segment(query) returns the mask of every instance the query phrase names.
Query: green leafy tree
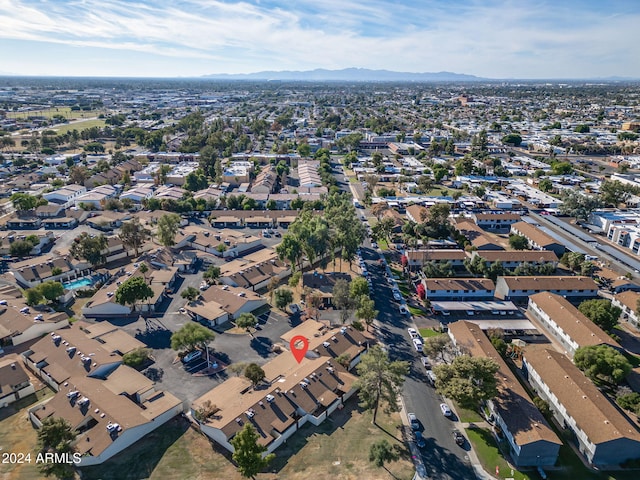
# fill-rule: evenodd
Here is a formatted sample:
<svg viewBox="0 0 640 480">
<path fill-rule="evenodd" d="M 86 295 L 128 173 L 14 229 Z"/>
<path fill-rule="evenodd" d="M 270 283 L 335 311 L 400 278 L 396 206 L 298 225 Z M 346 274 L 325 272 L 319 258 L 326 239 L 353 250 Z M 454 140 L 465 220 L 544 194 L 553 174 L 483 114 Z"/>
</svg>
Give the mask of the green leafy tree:
<svg viewBox="0 0 640 480">
<path fill-rule="evenodd" d="M 43 298 L 42 294 L 38 288 L 29 288 L 24 291 L 25 299 L 27 305 L 34 306 L 41 302 Z"/>
<path fill-rule="evenodd" d="M 364 295 L 359 297 L 359 305 L 355 312 L 356 317 L 363 320 L 367 326 L 367 331 L 371 325 L 378 315 L 379 311 L 375 309 L 375 302 Z"/>
<path fill-rule="evenodd" d="M 301 269 L 300 261 L 301 261 L 303 254 L 301 243 L 297 236 L 289 233 L 284 235 L 280 244 L 276 246 L 276 252 L 281 260 L 286 260 L 290 263 L 292 271 L 296 271 L 297 269 Z"/>
<path fill-rule="evenodd" d="M 604 205 L 610 206 L 617 208 L 620 204 L 625 203 L 634 195 L 640 194 L 640 188 L 632 185 L 624 184 L 619 181 L 605 180 L 601 185 L 599 191 L 601 199 Z"/>
<path fill-rule="evenodd" d="M 175 237 L 178 232 L 180 223 L 180 216 L 176 214 L 168 214 L 159 218 L 157 225 L 157 233 L 160 243 L 165 246 L 173 246 L 175 243 Z"/>
<path fill-rule="evenodd" d="M 133 368 L 137 368 L 141 366 L 150 359 L 151 355 L 150 349 L 142 347 L 139 347 L 123 355 L 122 359 L 124 364 L 129 366 Z"/>
<path fill-rule="evenodd" d="M 386 439 L 383 439 L 373 443 L 370 448 L 369 456 L 369 460 L 374 463 L 378 467 L 384 467 L 385 462 L 390 462 L 398 460 L 398 454 L 391 445 Z"/>
<path fill-rule="evenodd" d="M 207 328 L 197 323 L 188 323 L 171 335 L 171 348 L 177 351 L 182 350 L 192 351 L 199 346 L 204 347 L 216 337 L 213 332 Z"/>
<path fill-rule="evenodd" d="M 546 178 L 539 181 L 538 185 L 539 189 L 544 192 L 550 192 L 553 188 L 553 183 L 550 179 Z"/>
<path fill-rule="evenodd" d="M 64 287 L 60 282 L 56 281 L 47 281 L 43 282 L 36 287 L 43 297 L 50 302 L 54 301 L 64 294 Z"/>
<path fill-rule="evenodd" d="M 590 128 L 589 125 L 583 124 L 578 124 L 574 129 L 575 132 L 580 133 L 588 133 L 590 132 Z"/>
<path fill-rule="evenodd" d="M 269 454 L 263 457 L 263 453 L 267 450 L 267 447 L 258 444 L 259 437 L 252 424 L 248 421 L 239 432 L 231 439 L 231 443 L 234 449 L 232 456 L 233 460 L 238 466 L 239 471 L 243 477 L 254 479 L 257 474 L 268 466 L 271 461 L 275 458 L 275 454 Z"/>
<path fill-rule="evenodd" d="M 212 265 L 208 267 L 208 269 L 204 272 L 203 277 L 204 279 L 211 282 L 215 282 L 220 276 L 221 272 L 220 267 L 213 265 Z"/>
<path fill-rule="evenodd" d="M 522 141 L 522 137 L 518 134 L 512 133 L 502 137 L 502 143 L 506 145 L 513 145 L 517 147 L 521 146 Z"/>
<path fill-rule="evenodd" d="M 352 299 L 358 299 L 363 296 L 369 296 L 369 288 L 368 283 L 366 279 L 362 277 L 357 277 L 352 279 L 351 283 L 349 285 L 349 293 Z"/>
<path fill-rule="evenodd" d="M 115 293 L 115 299 L 118 304 L 125 305 L 131 305 L 135 310 L 135 303 L 146 300 L 153 297 L 154 293 L 150 286 L 148 285 L 143 277 L 133 276 L 123 282 L 118 288 Z"/>
<path fill-rule="evenodd" d="M 10 196 L 10 200 L 16 210 L 25 211 L 31 210 L 35 209 L 38 204 L 38 198 L 34 196 L 24 193 L 17 192 Z"/>
<path fill-rule="evenodd" d="M 181 297 L 186 299 L 191 302 L 192 301 L 196 299 L 200 294 L 199 290 L 194 287 L 190 286 L 181 291 Z"/>
<path fill-rule="evenodd" d="M 343 279 L 338 279 L 334 284 L 332 292 L 332 302 L 340 311 L 342 323 L 345 323 L 349 316 L 354 306 L 354 302 L 350 294 L 349 283 Z"/>
<path fill-rule="evenodd" d="M 274 297 L 274 302 L 276 307 L 282 310 L 284 310 L 287 306 L 293 302 L 293 292 L 287 288 L 282 287 L 277 289 L 273 291 Z"/>
<path fill-rule="evenodd" d="M 124 222 L 121 227 L 119 237 L 126 247 L 134 249 L 136 258 L 139 254 L 139 250 L 150 237 L 150 231 L 141 225 L 139 219 L 136 217 L 128 222 Z"/>
<path fill-rule="evenodd" d="M 390 361 L 388 355 L 379 345 L 370 348 L 368 352 L 362 356 L 360 363 L 355 367 L 359 376 L 356 385 L 359 390 L 359 397 L 364 408 L 373 411 L 372 423 L 376 425 L 377 413 L 382 401 L 388 410 L 397 412 L 398 406 L 397 400 L 404 381 L 409 372 L 409 361 Z"/>
<path fill-rule="evenodd" d="M 42 420 L 42 425 L 38 431 L 38 446 L 40 453 L 69 454 L 73 454 L 73 449 L 72 445 L 77 435 L 69 423 L 64 418 L 58 417 L 48 417 Z M 38 465 L 39 472 L 46 477 L 54 476 L 61 479 L 73 478 L 74 472 L 72 464 L 64 462 L 43 462 Z"/>
<path fill-rule="evenodd" d="M 251 363 L 244 369 L 244 376 L 251 381 L 254 388 L 265 378 L 265 372 L 260 366 L 255 363 Z"/>
<path fill-rule="evenodd" d="M 640 415 L 640 393 L 633 392 L 622 395 L 617 398 L 617 403 L 623 408 L 633 412 L 637 414 L 635 415 Z"/>
<path fill-rule="evenodd" d="M 10 255 L 14 257 L 23 257 L 28 256 L 34 247 L 32 243 L 28 241 L 24 240 L 16 240 L 10 244 L 9 251 Z"/>
<path fill-rule="evenodd" d="M 528 247 L 528 240 L 525 236 L 521 235 L 510 235 L 509 238 L 509 243 L 510 247 L 516 250 L 526 250 Z"/>
<path fill-rule="evenodd" d="M 250 332 L 251 328 L 255 328 L 258 322 L 257 318 L 251 313 L 243 312 L 245 313 L 240 314 L 238 318 L 237 318 L 235 322 L 237 327 L 245 329 L 248 332 Z"/>
<path fill-rule="evenodd" d="M 434 336 L 425 339 L 423 347 L 423 354 L 434 357 L 434 358 L 440 355 L 442 361 L 447 362 L 447 354 L 453 353 L 453 345 L 448 335 L 444 334 Z"/>
<path fill-rule="evenodd" d="M 574 355 L 574 364 L 581 370 L 595 383 L 600 384 L 620 384 L 630 372 L 632 367 L 628 360 L 620 353 L 608 345 L 598 345 L 596 346 L 587 346 L 578 348 Z"/>
<path fill-rule="evenodd" d="M 612 330 L 618 323 L 620 315 L 622 311 L 619 307 L 613 306 L 610 300 L 605 299 L 584 300 L 579 306 L 580 313 L 582 313 L 602 329 L 608 332 Z"/>
<path fill-rule="evenodd" d="M 561 214 L 571 216 L 579 220 L 588 220 L 590 214 L 595 210 L 602 207 L 602 202 L 600 198 L 596 196 L 585 195 L 580 190 L 568 190 L 563 193 L 561 197 L 563 201 L 559 208 Z"/>
<path fill-rule="evenodd" d="M 184 186 L 185 190 L 193 192 L 200 190 L 206 189 L 209 184 L 206 176 L 202 170 L 198 168 L 198 170 L 191 172 L 186 176 Z"/>
<path fill-rule="evenodd" d="M 86 232 L 82 232 L 81 235 L 75 238 L 70 248 L 71 255 L 76 258 L 85 260 L 94 266 L 100 265 L 104 263 L 106 259 L 107 240 L 104 235 L 100 235 L 92 236 Z"/>
<path fill-rule="evenodd" d="M 452 363 L 439 365 L 433 368 L 437 378 L 436 387 L 441 394 L 456 401 L 464 408 L 475 409 L 481 401 L 492 399 L 497 393 L 497 387 L 496 374 L 499 368 L 498 364 L 493 359 L 486 357 L 471 357 L 467 355 L 462 355 L 455 358 Z"/>
</svg>

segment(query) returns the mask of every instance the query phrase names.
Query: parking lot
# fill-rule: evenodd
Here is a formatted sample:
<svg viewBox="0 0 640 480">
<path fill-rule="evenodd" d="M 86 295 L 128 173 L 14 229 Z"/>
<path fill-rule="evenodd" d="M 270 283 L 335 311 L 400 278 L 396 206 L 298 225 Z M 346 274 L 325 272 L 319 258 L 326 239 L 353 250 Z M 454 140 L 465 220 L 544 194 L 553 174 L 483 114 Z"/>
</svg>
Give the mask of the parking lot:
<svg viewBox="0 0 640 480">
<path fill-rule="evenodd" d="M 188 315 L 179 313 L 178 309 L 186 303 L 178 293 L 188 286 L 198 286 L 202 278 L 202 271 L 195 274 L 182 274 L 184 278 L 177 293 L 173 297 L 163 316 L 158 318 L 118 319 L 109 321 L 144 343 L 151 349 L 155 362 L 143 371 L 146 376 L 156 382 L 159 388 L 168 390 L 184 401 L 191 402 L 226 379 L 229 375 L 224 370 L 209 376 L 201 375 L 207 367 L 206 354 L 186 364 L 182 363 L 178 358 L 178 352 L 171 349 L 170 342 L 171 335 L 191 320 Z M 252 362 L 263 364 L 276 355 L 271 351 L 274 344 L 283 344 L 279 336 L 300 323 L 300 315 L 286 316 L 276 312 L 269 311 L 260 315 L 258 328 L 252 336 L 248 334 L 234 334 L 217 331 L 215 339 L 209 344 L 209 352 L 212 362 L 215 358 L 222 366 L 240 362 Z"/>
</svg>

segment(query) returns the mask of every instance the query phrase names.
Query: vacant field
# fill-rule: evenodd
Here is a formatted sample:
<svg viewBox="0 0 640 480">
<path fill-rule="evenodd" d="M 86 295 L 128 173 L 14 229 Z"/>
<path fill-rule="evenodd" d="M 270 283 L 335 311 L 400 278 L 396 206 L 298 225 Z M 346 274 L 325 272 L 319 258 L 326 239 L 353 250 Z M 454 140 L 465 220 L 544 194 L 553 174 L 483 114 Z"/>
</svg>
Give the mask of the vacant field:
<svg viewBox="0 0 640 480">
<path fill-rule="evenodd" d="M 48 388 L 45 388 L 28 397 L 24 398 L 4 409 L 0 410 L 0 451 L 26 454 L 31 452 L 32 462 L 20 464 L 6 464 L 0 463 L 0 479 L 7 480 L 27 480 L 41 478 L 35 463 L 37 436 L 37 432 L 33 427 L 28 417 L 27 410 L 40 401 L 53 395 L 53 391 Z"/>
<path fill-rule="evenodd" d="M 72 111 L 70 107 L 55 107 L 46 109 L 29 111 L 27 112 L 7 112 L 7 118 L 17 119 L 21 119 L 23 120 L 28 118 L 37 116 L 42 117 L 51 118 L 56 115 L 62 115 L 68 120 L 86 118 L 96 117 L 103 112 L 95 110 L 91 111 Z"/>
<path fill-rule="evenodd" d="M 56 131 L 59 134 L 63 134 L 67 132 L 75 129 L 79 131 L 97 126 L 98 127 L 104 127 L 106 122 L 102 119 L 92 119 L 90 120 L 85 120 L 72 123 L 68 124 L 64 124 L 51 127 L 51 129 Z"/>
<path fill-rule="evenodd" d="M 257 480 L 304 480 L 308 479 L 321 480 L 375 479 L 386 480 L 392 477 L 383 469 L 379 469 L 368 461 L 369 446 L 383 437 L 400 448 L 401 459 L 388 465 L 389 470 L 400 480 L 410 480 L 414 474 L 408 451 L 399 441 L 400 435 L 396 427 L 401 422 L 397 413 L 390 417 L 380 415 L 380 423 L 388 433 L 371 424 L 371 414 L 359 412 L 356 402 L 351 400 L 348 406 L 318 427 L 306 425 L 276 451 L 277 457 L 267 472 L 257 476 Z M 188 427 L 185 419 L 179 418 L 170 422 L 101 466 L 82 469 L 82 479 L 176 479 L 209 479 L 242 480 L 226 451 L 214 446 L 202 435 Z"/>
</svg>

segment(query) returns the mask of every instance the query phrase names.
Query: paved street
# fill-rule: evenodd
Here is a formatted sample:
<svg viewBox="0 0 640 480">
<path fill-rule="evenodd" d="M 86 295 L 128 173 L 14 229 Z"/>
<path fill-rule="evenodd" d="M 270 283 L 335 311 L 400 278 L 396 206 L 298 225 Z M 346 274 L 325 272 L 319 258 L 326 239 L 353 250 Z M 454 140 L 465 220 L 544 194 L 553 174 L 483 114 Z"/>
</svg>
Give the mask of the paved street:
<svg viewBox="0 0 640 480">
<path fill-rule="evenodd" d="M 419 360 L 420 356 L 411 345 L 407 330 L 412 324 L 410 316 L 399 314 L 399 304 L 393 298 L 391 289 L 384 276 L 383 270 L 376 266 L 380 255 L 371 248 L 362 248 L 362 254 L 373 281 L 373 297 L 376 302 L 376 309 L 380 311 L 378 318 L 380 329 L 379 339 L 387 346 L 392 360 L 406 360 L 411 362 L 411 371 L 405 382 L 403 396 L 406 411 L 415 413 L 422 424 L 423 432 L 427 445 L 422 450 L 423 459 L 429 478 L 440 479 L 455 479 L 466 480 L 475 478 L 475 473 L 470 463 L 467 451 L 469 444 L 462 448 L 455 444 L 452 434 L 453 429 L 460 428 L 459 422 L 443 416 L 438 405 L 443 401 L 432 386 L 428 385 L 424 368 Z"/>
</svg>

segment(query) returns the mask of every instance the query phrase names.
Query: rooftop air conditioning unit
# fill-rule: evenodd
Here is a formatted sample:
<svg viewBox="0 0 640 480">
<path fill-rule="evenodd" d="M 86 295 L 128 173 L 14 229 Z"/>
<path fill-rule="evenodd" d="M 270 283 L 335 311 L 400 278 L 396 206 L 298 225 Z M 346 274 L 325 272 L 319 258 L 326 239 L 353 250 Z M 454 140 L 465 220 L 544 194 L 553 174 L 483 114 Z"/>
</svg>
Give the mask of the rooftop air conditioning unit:
<svg viewBox="0 0 640 480">
<path fill-rule="evenodd" d="M 325 342 L 327 341 L 323 342 L 323 346 L 326 348 L 330 347 L 330 342 Z"/>
<path fill-rule="evenodd" d="M 249 410 L 245 412 L 248 418 L 252 419 L 255 415 L 255 413 L 253 411 Z"/>
<path fill-rule="evenodd" d="M 342 327 L 340 330 L 340 333 L 344 335 L 345 334 L 346 334 L 347 329 L 346 327 Z"/>
<path fill-rule="evenodd" d="M 268 402 L 272 402 L 276 399 L 275 398 L 273 395 L 269 394 L 265 397 L 267 401 Z"/>
<path fill-rule="evenodd" d="M 326 370 L 330 373 L 334 373 L 335 369 L 332 367 L 327 367 Z"/>
<path fill-rule="evenodd" d="M 304 382 L 300 382 L 300 386 L 304 389 L 306 389 L 307 388 L 309 384 L 308 383 L 303 381 Z"/>
<path fill-rule="evenodd" d="M 80 394 L 79 393 L 78 391 L 71 391 L 66 394 L 67 398 L 71 398 L 70 399 L 75 397 Z"/>
<path fill-rule="evenodd" d="M 85 405 L 89 403 L 90 402 L 89 398 L 85 397 L 84 397 L 77 402 L 80 405 Z"/>
</svg>

